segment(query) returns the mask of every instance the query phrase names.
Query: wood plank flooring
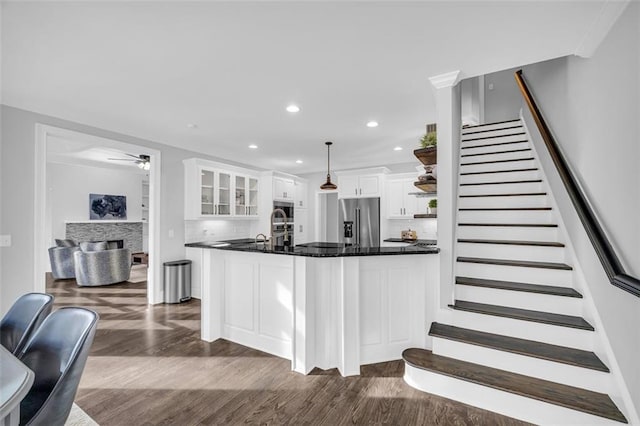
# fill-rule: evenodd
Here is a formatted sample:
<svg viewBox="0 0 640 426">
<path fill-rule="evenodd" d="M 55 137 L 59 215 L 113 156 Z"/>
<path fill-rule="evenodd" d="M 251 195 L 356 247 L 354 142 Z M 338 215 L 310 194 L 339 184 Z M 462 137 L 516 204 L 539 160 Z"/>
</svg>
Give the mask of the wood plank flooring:
<svg viewBox="0 0 640 426">
<path fill-rule="evenodd" d="M 312 424 L 335 425 L 362 424 L 427 425 L 522 425 L 526 423 L 410 388 L 403 380 L 404 364 L 401 360 L 364 366 L 360 376 L 343 378 L 334 370 L 325 371 L 316 369 L 306 376 L 291 371 L 290 361 L 223 340 L 207 343 L 199 339 L 200 321 L 200 305 L 198 300 L 176 305 L 146 306 L 146 283 L 129 283 L 93 288 L 78 288 L 73 280 L 53 281 L 48 277 L 46 290 L 55 296 L 55 306 L 84 306 L 96 310 L 101 317 L 93 347 L 76 396 L 76 403 L 101 425 L 202 425 L 225 424 Z"/>
</svg>

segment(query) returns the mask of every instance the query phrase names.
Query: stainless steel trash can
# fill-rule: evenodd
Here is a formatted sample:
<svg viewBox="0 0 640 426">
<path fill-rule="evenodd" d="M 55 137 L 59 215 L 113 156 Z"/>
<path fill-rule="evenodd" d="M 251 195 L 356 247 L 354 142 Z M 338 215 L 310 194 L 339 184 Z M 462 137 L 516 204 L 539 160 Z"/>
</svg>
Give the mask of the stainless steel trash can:
<svg viewBox="0 0 640 426">
<path fill-rule="evenodd" d="M 179 260 L 179 261 L 164 262 L 164 297 L 165 303 L 179 303 L 191 299 L 191 260 Z"/>
</svg>

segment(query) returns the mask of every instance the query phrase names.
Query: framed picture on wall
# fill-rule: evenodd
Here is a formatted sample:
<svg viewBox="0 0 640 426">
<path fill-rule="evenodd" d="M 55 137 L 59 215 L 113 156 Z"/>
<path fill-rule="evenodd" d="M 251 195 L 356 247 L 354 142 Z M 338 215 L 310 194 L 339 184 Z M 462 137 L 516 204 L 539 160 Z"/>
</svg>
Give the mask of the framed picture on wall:
<svg viewBox="0 0 640 426">
<path fill-rule="evenodd" d="M 88 218 L 91 220 L 127 220 L 126 196 L 118 195 L 94 194 L 89 194 L 90 213 Z"/>
</svg>

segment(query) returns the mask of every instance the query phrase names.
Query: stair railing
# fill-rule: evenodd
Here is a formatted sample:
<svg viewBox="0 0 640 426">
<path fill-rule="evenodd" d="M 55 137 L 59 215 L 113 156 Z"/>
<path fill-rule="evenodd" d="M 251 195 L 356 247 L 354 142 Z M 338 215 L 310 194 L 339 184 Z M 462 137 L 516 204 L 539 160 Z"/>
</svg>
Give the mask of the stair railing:
<svg viewBox="0 0 640 426">
<path fill-rule="evenodd" d="M 575 177 L 568 166 L 568 162 L 560 151 L 557 143 L 551 133 L 522 75 L 522 70 L 518 70 L 515 74 L 515 79 L 537 125 L 554 164 L 591 242 L 609 279 L 610 283 L 640 298 L 640 280 L 627 274 L 614 249 L 597 219 L 586 196 L 579 186 Z"/>
</svg>

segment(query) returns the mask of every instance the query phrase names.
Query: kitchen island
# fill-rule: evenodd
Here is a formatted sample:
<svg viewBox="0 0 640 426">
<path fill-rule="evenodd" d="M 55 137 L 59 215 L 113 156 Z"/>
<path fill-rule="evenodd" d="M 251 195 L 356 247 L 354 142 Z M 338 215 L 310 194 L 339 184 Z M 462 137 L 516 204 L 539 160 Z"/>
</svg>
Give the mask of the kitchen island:
<svg viewBox="0 0 640 426">
<path fill-rule="evenodd" d="M 316 367 L 324 369 L 337 368 L 343 376 L 358 375 L 362 364 L 399 359 L 403 350 L 410 347 L 425 347 L 427 342 L 426 324 L 430 323 L 437 301 L 436 289 L 439 278 L 437 248 L 433 246 L 379 247 L 362 248 L 333 243 L 313 243 L 277 249 L 247 239 L 228 243 L 188 243 L 188 257 L 194 262 L 195 278 L 201 283 L 202 315 L 202 339 L 208 341 L 223 338 L 292 360 L 292 370 L 306 374 Z"/>
</svg>

